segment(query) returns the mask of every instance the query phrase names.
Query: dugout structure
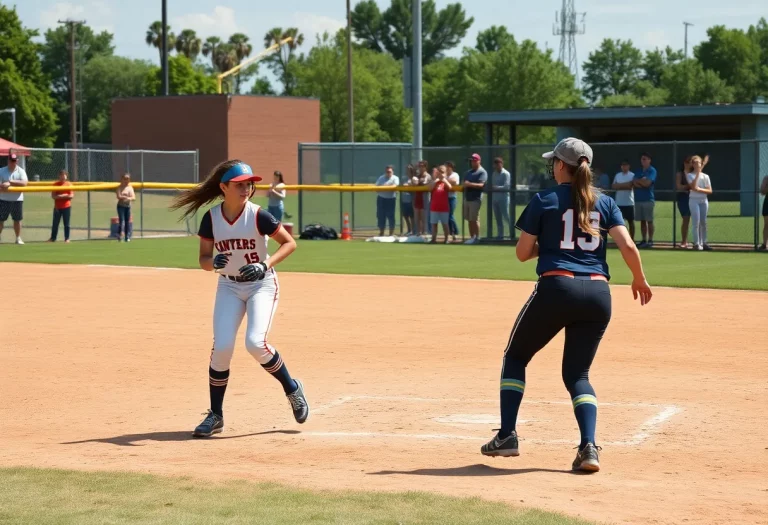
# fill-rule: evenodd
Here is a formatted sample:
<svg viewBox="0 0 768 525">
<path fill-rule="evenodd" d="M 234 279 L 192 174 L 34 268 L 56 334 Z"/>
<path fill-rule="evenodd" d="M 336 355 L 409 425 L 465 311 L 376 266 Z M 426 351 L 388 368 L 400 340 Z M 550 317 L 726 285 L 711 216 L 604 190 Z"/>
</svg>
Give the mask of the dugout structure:
<svg viewBox="0 0 768 525">
<path fill-rule="evenodd" d="M 535 126 L 556 127 L 558 140 L 568 136 L 576 136 L 592 144 L 595 157 L 593 168 L 606 173 L 612 178 L 619 171 L 622 159 L 629 159 L 634 172 L 640 169 L 640 157 L 643 152 L 651 153 L 658 175 L 656 186 L 656 200 L 669 201 L 675 198 L 674 177 L 686 156 L 697 154 L 711 156 L 705 171 L 711 175 L 715 192 L 709 200 L 739 202 L 741 217 L 754 216 L 758 210 L 757 190 L 760 180 L 768 174 L 768 104 L 760 102 L 749 104 L 727 104 L 683 106 L 591 108 L 483 112 L 470 113 L 469 122 L 485 125 L 485 144 L 489 149 L 496 148 L 494 138 L 501 127 L 508 127 L 509 146 L 514 146 L 517 126 Z M 513 178 L 528 175 L 511 170 Z"/>
<path fill-rule="evenodd" d="M 203 179 L 216 164 L 229 158 L 239 158 L 250 164 L 255 173 L 263 177 L 265 183 L 270 183 L 275 169 L 283 173 L 286 184 L 297 184 L 298 177 L 297 145 L 302 142 L 318 142 L 320 138 L 320 101 L 312 98 L 219 94 L 213 95 L 185 95 L 162 97 L 121 98 L 112 100 L 112 149 L 185 150 L 199 150 L 199 178 Z M 151 179 L 157 182 L 167 182 L 161 177 Z"/>
</svg>

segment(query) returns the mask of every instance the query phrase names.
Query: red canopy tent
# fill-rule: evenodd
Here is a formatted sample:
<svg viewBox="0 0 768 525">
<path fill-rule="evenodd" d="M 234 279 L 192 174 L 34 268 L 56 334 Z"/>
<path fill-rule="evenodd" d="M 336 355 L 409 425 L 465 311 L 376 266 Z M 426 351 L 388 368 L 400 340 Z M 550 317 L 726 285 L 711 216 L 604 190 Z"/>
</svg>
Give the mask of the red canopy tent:
<svg viewBox="0 0 768 525">
<path fill-rule="evenodd" d="M 7 140 L 0 138 L 0 156 L 9 156 L 9 150 L 12 148 L 17 155 L 30 156 L 31 152 L 27 149 L 19 145 Z"/>
</svg>

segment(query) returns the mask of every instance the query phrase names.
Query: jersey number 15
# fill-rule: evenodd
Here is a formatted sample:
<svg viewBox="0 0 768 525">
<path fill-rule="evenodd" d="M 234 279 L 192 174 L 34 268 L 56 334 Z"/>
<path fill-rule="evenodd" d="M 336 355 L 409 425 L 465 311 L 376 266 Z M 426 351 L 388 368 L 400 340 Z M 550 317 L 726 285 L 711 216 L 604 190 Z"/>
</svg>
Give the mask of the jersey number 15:
<svg viewBox="0 0 768 525">
<path fill-rule="evenodd" d="M 247 264 L 254 264 L 260 262 L 260 260 L 259 256 L 257 252 L 252 252 L 250 253 L 246 253 L 244 256 Z"/>
<path fill-rule="evenodd" d="M 560 243 L 560 248 L 566 250 L 575 250 L 574 236 L 576 233 L 576 225 L 574 219 L 574 209 L 569 209 L 562 215 L 562 220 L 564 224 L 564 230 L 563 237 Z M 600 236 L 592 236 L 588 241 L 586 237 L 578 236 L 576 242 L 581 250 L 590 252 L 595 250 L 599 247 L 601 239 Z M 590 221 L 592 226 L 599 230 L 600 213 L 593 210 L 590 214 Z"/>
</svg>

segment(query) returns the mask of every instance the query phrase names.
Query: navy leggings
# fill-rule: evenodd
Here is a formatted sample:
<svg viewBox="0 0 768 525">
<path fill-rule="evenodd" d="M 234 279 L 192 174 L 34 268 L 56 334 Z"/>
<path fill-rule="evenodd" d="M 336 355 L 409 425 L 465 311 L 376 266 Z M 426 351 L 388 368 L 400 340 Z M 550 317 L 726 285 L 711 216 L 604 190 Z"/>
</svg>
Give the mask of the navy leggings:
<svg viewBox="0 0 768 525">
<path fill-rule="evenodd" d="M 119 221 L 118 236 L 124 232 L 124 238 L 129 240 L 130 236 L 129 229 L 130 222 L 131 208 L 129 207 L 117 206 L 118 217 Z"/>
</svg>

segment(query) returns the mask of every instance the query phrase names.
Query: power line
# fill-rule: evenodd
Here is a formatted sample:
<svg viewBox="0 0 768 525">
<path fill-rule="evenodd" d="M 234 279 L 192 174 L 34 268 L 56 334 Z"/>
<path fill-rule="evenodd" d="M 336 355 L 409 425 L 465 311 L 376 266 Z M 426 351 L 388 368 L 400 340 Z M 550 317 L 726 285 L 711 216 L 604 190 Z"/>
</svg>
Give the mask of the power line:
<svg viewBox="0 0 768 525">
<path fill-rule="evenodd" d="M 575 76 L 576 87 L 579 88 L 579 77 L 575 36 L 586 32 L 585 25 L 585 19 L 586 13 L 577 13 L 575 9 L 574 0 L 563 0 L 561 12 L 556 12 L 556 21 L 553 27 L 553 34 L 561 37 L 559 55 L 559 59 Z M 576 19 L 580 16 L 580 20 Z"/>
</svg>

